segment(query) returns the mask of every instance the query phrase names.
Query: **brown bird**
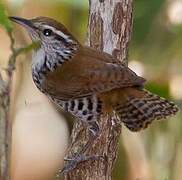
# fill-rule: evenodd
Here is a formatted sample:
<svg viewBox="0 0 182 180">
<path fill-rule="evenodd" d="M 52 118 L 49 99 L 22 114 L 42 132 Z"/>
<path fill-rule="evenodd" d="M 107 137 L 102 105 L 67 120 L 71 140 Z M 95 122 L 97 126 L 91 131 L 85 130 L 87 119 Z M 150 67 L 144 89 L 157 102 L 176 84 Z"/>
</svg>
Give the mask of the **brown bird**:
<svg viewBox="0 0 182 180">
<path fill-rule="evenodd" d="M 178 110 L 175 104 L 169 101 L 147 91 L 144 88 L 145 79 L 136 75 L 133 71 L 110 55 L 106 53 L 98 51 L 86 46 L 81 45 L 75 37 L 60 23 L 50 18 L 44 17 L 40 17 L 29 20 L 17 17 L 10 17 L 11 20 L 25 27 L 33 41 L 40 41 L 40 46 L 36 51 L 33 57 L 32 66 L 32 77 L 37 87 L 63 109 L 69 112 L 79 119 L 87 124 L 90 131 L 93 136 L 97 136 L 99 129 L 97 121 L 102 113 L 108 113 L 115 111 L 118 116 L 125 126 L 132 131 L 138 131 L 147 127 L 154 119 L 164 119 L 169 116 L 175 114 Z"/>
</svg>

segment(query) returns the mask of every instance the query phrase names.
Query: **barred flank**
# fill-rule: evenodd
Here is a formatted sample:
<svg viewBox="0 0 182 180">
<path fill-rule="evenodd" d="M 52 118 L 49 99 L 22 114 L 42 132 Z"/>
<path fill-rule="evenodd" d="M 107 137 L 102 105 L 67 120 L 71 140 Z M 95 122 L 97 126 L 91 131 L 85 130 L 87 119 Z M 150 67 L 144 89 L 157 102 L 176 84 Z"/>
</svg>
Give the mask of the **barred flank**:
<svg viewBox="0 0 182 180">
<path fill-rule="evenodd" d="M 135 97 L 134 96 L 130 97 L 127 97 L 127 100 L 125 104 L 119 105 L 115 108 L 116 111 L 121 120 L 126 126 L 128 128 L 132 131 L 138 131 L 145 128 L 154 120 L 165 119 L 169 116 L 176 114 L 178 110 L 177 106 L 173 103 L 167 100 L 149 92 L 145 91 L 140 91 L 145 95 L 141 98 Z"/>
</svg>

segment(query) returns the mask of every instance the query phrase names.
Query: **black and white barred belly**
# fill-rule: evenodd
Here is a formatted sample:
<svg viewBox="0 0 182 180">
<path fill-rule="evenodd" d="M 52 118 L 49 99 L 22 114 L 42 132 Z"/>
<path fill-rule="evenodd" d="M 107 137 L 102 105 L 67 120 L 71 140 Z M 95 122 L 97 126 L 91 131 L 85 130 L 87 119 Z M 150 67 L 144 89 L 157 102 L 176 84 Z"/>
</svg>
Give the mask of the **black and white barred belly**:
<svg viewBox="0 0 182 180">
<path fill-rule="evenodd" d="M 53 98 L 51 98 L 57 105 L 61 106 L 61 108 L 65 111 L 69 112 L 81 120 L 86 122 L 97 121 L 101 113 L 102 107 L 102 102 L 98 99 L 99 98 L 95 95 L 91 96 L 78 99 L 73 99 L 68 101 L 64 101 Z"/>
</svg>

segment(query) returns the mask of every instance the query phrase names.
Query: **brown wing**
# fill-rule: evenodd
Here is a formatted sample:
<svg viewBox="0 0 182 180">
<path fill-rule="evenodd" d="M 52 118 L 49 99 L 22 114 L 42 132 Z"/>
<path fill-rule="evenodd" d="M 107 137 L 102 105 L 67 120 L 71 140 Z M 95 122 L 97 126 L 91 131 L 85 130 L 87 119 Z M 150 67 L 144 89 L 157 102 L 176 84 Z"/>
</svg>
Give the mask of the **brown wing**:
<svg viewBox="0 0 182 180">
<path fill-rule="evenodd" d="M 43 84 L 43 88 L 52 96 L 64 100 L 81 97 L 87 96 L 96 93 L 106 92 L 115 88 L 119 88 L 135 86 L 142 86 L 145 81 L 144 79 L 136 75 L 135 73 L 125 66 L 121 64 L 117 64 L 113 63 L 113 57 L 104 53 L 104 56 L 106 56 L 105 60 L 101 59 L 103 58 L 102 54 L 96 55 L 98 54 L 96 51 L 87 49 L 87 51 L 82 51 L 80 50 L 78 54 L 70 61 L 65 63 L 59 67 L 53 72 L 48 73 L 46 79 Z"/>
<path fill-rule="evenodd" d="M 95 58 L 93 59 L 97 58 L 97 60 L 109 63 L 113 63 L 120 64 L 122 63 L 116 59 L 111 55 L 107 53 L 103 52 L 99 52 L 99 51 L 87 46 L 84 46 L 84 48 L 81 48 L 79 53 L 83 56 L 86 56 L 90 58 Z"/>
</svg>

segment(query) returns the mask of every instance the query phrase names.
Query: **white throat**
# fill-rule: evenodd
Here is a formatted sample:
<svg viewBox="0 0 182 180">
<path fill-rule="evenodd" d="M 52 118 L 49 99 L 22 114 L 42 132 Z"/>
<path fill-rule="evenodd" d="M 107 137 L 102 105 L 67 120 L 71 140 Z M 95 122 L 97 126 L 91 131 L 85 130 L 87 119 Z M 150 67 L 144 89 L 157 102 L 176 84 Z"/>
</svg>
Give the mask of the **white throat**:
<svg viewBox="0 0 182 180">
<path fill-rule="evenodd" d="M 33 70 L 37 69 L 35 70 L 40 71 L 44 64 L 45 58 L 45 51 L 41 48 L 38 49 L 38 50 L 33 53 L 32 60 L 32 70 Z"/>
</svg>

